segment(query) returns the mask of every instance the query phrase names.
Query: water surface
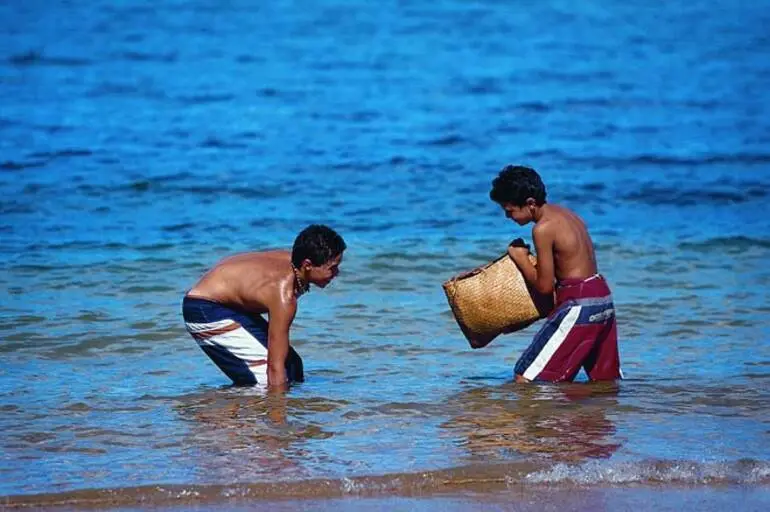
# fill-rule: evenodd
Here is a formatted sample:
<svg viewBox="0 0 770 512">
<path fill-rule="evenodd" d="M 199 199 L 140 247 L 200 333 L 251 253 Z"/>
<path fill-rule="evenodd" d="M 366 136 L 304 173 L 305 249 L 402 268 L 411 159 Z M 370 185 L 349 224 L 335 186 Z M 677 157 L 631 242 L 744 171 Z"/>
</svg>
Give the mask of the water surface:
<svg viewBox="0 0 770 512">
<path fill-rule="evenodd" d="M 767 2 L 695 1 L 652 6 L 642 2 L 468 2 L 449 0 L 430 3 L 328 1 L 318 3 L 182 0 L 159 3 L 129 0 L 122 2 L 13 2 L 0 5 L 0 330 L 0 495 L 37 504 L 121 496 L 165 503 L 163 496 L 347 496 L 357 492 L 403 495 L 461 490 L 561 487 L 698 486 L 702 500 L 722 509 L 712 489 L 746 485 L 759 505 L 770 476 L 770 293 L 770 229 L 765 210 L 770 191 Z M 513 365 L 538 327 L 498 339 L 486 349 L 471 352 L 452 318 L 440 285 L 445 279 L 495 258 L 512 238 L 529 234 L 506 219 L 488 197 L 491 179 L 508 162 L 530 164 L 542 172 L 551 201 L 576 209 L 589 225 L 617 304 L 624 381 L 617 386 L 585 384 L 520 387 L 511 383 Z M 238 251 L 289 246 L 298 231 L 313 221 L 334 226 L 349 243 L 341 275 L 330 288 L 303 296 L 291 340 L 304 360 L 308 380 L 283 398 L 265 397 L 255 389 L 232 388 L 182 328 L 180 304 L 184 290 L 221 257 Z"/>
</svg>

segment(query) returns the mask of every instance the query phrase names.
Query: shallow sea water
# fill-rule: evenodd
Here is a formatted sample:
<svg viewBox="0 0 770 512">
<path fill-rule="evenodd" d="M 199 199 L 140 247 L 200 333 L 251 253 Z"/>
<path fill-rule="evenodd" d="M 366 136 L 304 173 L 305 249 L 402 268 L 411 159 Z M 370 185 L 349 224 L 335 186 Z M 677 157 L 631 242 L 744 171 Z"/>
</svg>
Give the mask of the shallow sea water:
<svg viewBox="0 0 770 512">
<path fill-rule="evenodd" d="M 307 4 L 288 1 L 34 2 L 0 4 L 0 452 L 0 494 L 6 506 L 90 501 L 118 506 L 166 506 L 179 499 L 213 508 L 231 498 L 331 498 L 377 495 L 406 500 L 399 507 L 445 508 L 440 498 L 419 505 L 407 497 L 457 491 L 480 494 L 485 507 L 514 489 L 587 489 L 600 486 L 619 508 L 635 485 L 660 486 L 676 500 L 701 499 L 709 509 L 723 508 L 715 489 L 747 489 L 748 503 L 761 508 L 770 478 L 770 269 L 770 226 L 766 213 L 770 182 L 768 2 L 673 2 L 653 7 L 645 3 L 446 1 L 428 3 L 329 1 Z M 485 350 L 470 351 L 450 313 L 440 284 L 451 276 L 496 258 L 512 238 L 530 233 L 507 220 L 488 197 L 491 179 L 506 162 L 532 165 L 542 173 L 551 201 L 574 208 L 589 223 L 601 269 L 613 288 L 618 314 L 621 355 L 626 380 L 615 386 L 588 383 L 521 387 L 511 383 L 513 365 L 538 327 L 497 339 Z M 303 296 L 291 341 L 304 359 L 307 380 L 281 398 L 231 386 L 185 332 L 179 311 L 182 294 L 217 259 L 237 251 L 290 246 L 298 230 L 315 221 L 334 226 L 349 243 L 341 275 L 328 289 Z M 339 511 L 333 500 L 315 503 Z M 677 485 L 696 490 L 677 496 Z"/>
</svg>

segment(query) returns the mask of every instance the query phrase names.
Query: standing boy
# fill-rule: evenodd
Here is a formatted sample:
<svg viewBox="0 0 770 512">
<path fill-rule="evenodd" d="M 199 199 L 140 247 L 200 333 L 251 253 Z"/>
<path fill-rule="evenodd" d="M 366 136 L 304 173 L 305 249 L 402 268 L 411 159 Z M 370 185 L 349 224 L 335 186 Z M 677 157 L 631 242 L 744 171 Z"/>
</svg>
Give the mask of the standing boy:
<svg viewBox="0 0 770 512">
<path fill-rule="evenodd" d="M 622 377 L 618 353 L 615 311 L 610 290 L 603 276 L 598 273 L 593 244 L 584 222 L 573 211 L 561 206 L 546 203 L 546 189 L 537 171 L 527 167 L 509 165 L 493 180 L 490 198 L 502 207 L 507 217 L 522 225 L 534 222 L 532 236 L 536 251 L 537 266 L 532 265 L 528 257 L 529 249 L 521 239 L 514 240 L 507 250 L 527 282 L 543 295 L 556 292 L 555 308 L 514 367 L 516 382 L 545 381 L 572 381 L 582 366 L 591 380 L 614 380 Z"/>
<path fill-rule="evenodd" d="M 183 300 L 183 315 L 187 330 L 219 368 L 237 385 L 260 385 L 279 390 L 286 389 L 288 381 L 302 381 L 304 377 L 301 357 L 290 347 L 289 331 L 297 310 L 297 299 L 308 290 L 311 283 L 323 289 L 337 276 L 346 245 L 342 237 L 329 227 L 321 225 L 310 225 L 297 236 L 291 252 L 280 250 L 244 253 L 224 259 L 202 277 L 194 287 L 188 291 Z M 262 314 L 268 314 L 269 322 L 263 318 Z"/>
</svg>

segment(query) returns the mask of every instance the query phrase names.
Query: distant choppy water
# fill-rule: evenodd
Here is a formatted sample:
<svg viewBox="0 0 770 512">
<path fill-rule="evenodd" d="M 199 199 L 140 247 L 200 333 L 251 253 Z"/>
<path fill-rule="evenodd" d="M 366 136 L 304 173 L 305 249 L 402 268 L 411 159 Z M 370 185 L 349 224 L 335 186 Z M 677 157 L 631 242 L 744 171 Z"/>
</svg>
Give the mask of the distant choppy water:
<svg viewBox="0 0 770 512">
<path fill-rule="evenodd" d="M 770 190 L 769 2 L 642 2 L 404 2 L 35 1 L 0 4 L 0 293 L 0 496 L 27 495 L 28 503 L 86 498 L 266 494 L 373 491 L 428 492 L 447 486 L 665 483 L 766 485 L 770 480 L 770 228 L 767 215 Z M 623 369 L 628 379 L 619 385 L 515 386 L 510 382 L 514 363 L 536 329 L 500 338 L 487 349 L 471 352 L 448 311 L 440 282 L 497 256 L 511 238 L 525 234 L 486 198 L 492 177 L 508 162 L 530 164 L 542 172 L 552 200 L 574 208 L 588 221 L 597 244 L 599 262 L 616 295 Z M 328 289 L 303 296 L 292 340 L 305 361 L 307 380 L 282 399 L 264 397 L 252 389 L 233 389 L 184 331 L 180 315 L 181 296 L 206 268 L 233 251 L 289 246 L 298 230 L 316 221 L 338 228 L 349 244 L 340 278 Z"/>
</svg>

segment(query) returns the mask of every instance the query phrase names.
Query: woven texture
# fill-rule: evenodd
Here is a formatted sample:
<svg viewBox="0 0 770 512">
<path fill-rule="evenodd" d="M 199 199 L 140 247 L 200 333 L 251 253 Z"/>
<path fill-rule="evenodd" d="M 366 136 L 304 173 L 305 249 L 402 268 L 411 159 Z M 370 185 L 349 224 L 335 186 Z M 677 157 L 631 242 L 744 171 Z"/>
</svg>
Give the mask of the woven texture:
<svg viewBox="0 0 770 512">
<path fill-rule="evenodd" d="M 472 346 L 477 347 L 485 345 L 500 334 L 520 330 L 546 315 L 550 309 L 548 305 L 549 299 L 538 294 L 528 287 L 519 269 L 507 254 L 488 264 L 454 277 L 442 284 L 453 314 L 462 331 Z M 536 265 L 536 259 L 530 255 L 531 262 Z"/>
</svg>

